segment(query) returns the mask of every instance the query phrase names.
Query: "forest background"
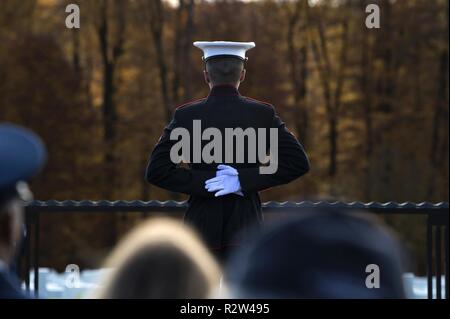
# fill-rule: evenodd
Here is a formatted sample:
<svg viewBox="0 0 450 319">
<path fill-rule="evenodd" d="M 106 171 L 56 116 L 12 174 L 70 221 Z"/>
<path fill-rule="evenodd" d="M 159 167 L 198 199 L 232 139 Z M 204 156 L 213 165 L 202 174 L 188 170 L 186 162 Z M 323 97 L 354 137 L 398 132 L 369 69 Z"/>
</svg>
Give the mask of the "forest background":
<svg viewBox="0 0 450 319">
<path fill-rule="evenodd" d="M 48 147 L 49 160 L 45 169 L 31 184 L 37 200 L 70 199 L 182 200 L 186 198 L 149 185 L 143 180 L 146 161 L 175 107 L 187 101 L 206 96 L 209 88 L 203 82 L 201 52 L 191 45 L 196 40 L 255 41 L 256 48 L 248 52 L 247 78 L 241 87 L 241 94 L 272 103 L 289 128 L 304 144 L 312 164 L 312 170 L 308 175 L 290 184 L 263 192 L 261 199 L 278 201 L 295 200 L 398 201 L 448 201 L 449 108 L 448 103 L 448 0 L 300 0 L 296 1 L 114 0 L 2 0 L 0 6 L 0 120 L 25 125 L 40 134 Z M 41 264 L 62 270 L 68 264 L 74 263 L 88 268 L 97 267 L 105 255 L 123 234 L 142 219 L 141 214 L 44 214 L 41 224 Z M 425 230 L 423 217 L 396 216 L 384 218 L 399 234 L 413 258 L 414 271 L 424 273 Z M 81 29 L 69 29 L 65 27 L 66 7 L 70 3 L 77 3 L 81 10 Z M 365 24 L 368 4 L 378 4 L 381 15 L 381 28 L 368 29 Z"/>
</svg>

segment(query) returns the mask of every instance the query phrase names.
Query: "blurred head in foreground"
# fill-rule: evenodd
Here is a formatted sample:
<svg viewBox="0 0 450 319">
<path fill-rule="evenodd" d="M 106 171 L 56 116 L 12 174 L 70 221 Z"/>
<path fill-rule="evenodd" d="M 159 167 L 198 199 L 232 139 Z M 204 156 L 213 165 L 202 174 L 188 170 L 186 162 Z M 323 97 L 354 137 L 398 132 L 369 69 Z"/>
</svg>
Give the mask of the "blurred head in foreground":
<svg viewBox="0 0 450 319">
<path fill-rule="evenodd" d="M 4 123 L 0 123 L 0 299 L 7 298 L 21 298 L 25 297 L 20 289 L 19 283 L 13 271 L 14 259 L 17 255 L 20 245 L 21 238 L 23 237 L 24 203 L 32 199 L 32 194 L 26 182 L 39 172 L 43 166 L 46 159 L 46 153 L 45 146 L 37 135 L 25 128 L 10 124 Z"/>
<path fill-rule="evenodd" d="M 249 245 L 232 257 L 226 277 L 232 297 L 245 298 L 404 298 L 401 264 L 401 254 L 397 242 L 387 230 L 371 220 L 352 214 L 333 212 L 319 212 L 279 223 L 265 230 Z M 379 288 L 367 288 L 377 286 L 379 282 Z"/>
<path fill-rule="evenodd" d="M 190 229 L 178 222 L 167 219 L 156 219 L 147 222 L 131 232 L 118 246 L 107 260 L 106 267 L 113 269 L 98 297 L 112 299 L 120 298 L 131 299 L 162 298 L 207 298 L 214 294 L 219 285 L 220 277 L 219 267 L 213 258 L 198 238 Z"/>
</svg>

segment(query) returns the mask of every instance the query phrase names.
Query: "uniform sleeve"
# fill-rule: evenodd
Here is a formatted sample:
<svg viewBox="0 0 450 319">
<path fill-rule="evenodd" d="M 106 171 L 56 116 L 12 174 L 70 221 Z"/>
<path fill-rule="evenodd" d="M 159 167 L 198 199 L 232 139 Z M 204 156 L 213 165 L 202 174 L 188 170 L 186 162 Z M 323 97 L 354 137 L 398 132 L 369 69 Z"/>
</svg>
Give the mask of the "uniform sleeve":
<svg viewBox="0 0 450 319">
<path fill-rule="evenodd" d="M 310 163 L 302 145 L 299 142 L 288 130 L 273 108 L 273 113 L 270 128 L 278 128 L 278 167 L 275 173 L 271 174 L 261 174 L 258 167 L 242 169 L 238 170 L 241 187 L 243 192 L 255 192 L 264 190 L 276 186 L 288 183 L 305 174 L 310 170 Z"/>
<path fill-rule="evenodd" d="M 214 197 L 214 193 L 209 193 L 205 188 L 205 181 L 211 178 L 215 177 L 215 171 L 207 171 L 197 170 L 181 167 L 171 161 L 170 156 L 171 147 L 177 142 L 170 140 L 171 131 L 178 126 L 177 115 L 177 110 L 172 120 L 164 130 L 150 157 L 146 171 L 146 178 L 148 182 L 157 186 L 168 190 L 174 192 L 207 197 Z"/>
</svg>

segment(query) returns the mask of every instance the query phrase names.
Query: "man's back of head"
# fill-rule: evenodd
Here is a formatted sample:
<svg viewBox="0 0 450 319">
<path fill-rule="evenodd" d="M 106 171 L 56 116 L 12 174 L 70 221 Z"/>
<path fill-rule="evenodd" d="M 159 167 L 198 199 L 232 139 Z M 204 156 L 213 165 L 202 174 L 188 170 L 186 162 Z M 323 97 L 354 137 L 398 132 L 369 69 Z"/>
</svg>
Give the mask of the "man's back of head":
<svg viewBox="0 0 450 319">
<path fill-rule="evenodd" d="M 226 84 L 231 85 L 236 85 L 243 81 L 243 75 L 245 72 L 244 65 L 244 61 L 237 58 L 231 57 L 219 57 L 208 60 L 206 63 L 206 73 L 209 80 L 212 85 L 222 85 Z"/>
<path fill-rule="evenodd" d="M 386 229 L 368 219 L 351 214 L 338 212 L 318 212 L 280 223 L 269 228 L 247 247 L 234 256 L 228 268 L 228 280 L 232 291 L 237 297 L 252 298 L 404 298 L 401 261 L 401 251 L 397 242 Z"/>
<path fill-rule="evenodd" d="M 215 292 L 219 283 L 219 267 L 201 241 L 193 231 L 185 225 L 169 219 L 157 219 L 148 221 L 130 232 L 113 251 L 105 264 L 106 268 L 113 270 L 105 280 L 103 287 L 97 294 L 97 298 L 110 299 L 124 299 L 197 298 L 206 298 Z"/>
</svg>

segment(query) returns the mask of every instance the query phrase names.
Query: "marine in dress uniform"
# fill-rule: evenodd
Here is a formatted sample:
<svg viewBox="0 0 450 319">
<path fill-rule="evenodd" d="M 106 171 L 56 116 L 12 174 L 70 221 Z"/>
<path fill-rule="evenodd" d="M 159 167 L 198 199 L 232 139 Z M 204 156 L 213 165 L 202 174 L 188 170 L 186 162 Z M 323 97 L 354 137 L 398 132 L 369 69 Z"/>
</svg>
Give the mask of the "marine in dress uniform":
<svg viewBox="0 0 450 319">
<path fill-rule="evenodd" d="M 301 144 L 287 129 L 271 104 L 243 96 L 239 93 L 238 88 L 245 76 L 244 64 L 246 60 L 245 51 L 254 47 L 254 43 L 215 41 L 213 42 L 194 42 L 195 46 L 203 50 L 205 65 L 205 79 L 211 89 L 207 97 L 178 107 L 151 154 L 146 171 L 146 178 L 150 183 L 173 192 L 177 192 L 190 195 L 184 220 L 196 229 L 208 245 L 219 258 L 224 258 L 230 249 L 240 244 L 251 227 L 262 223 L 261 201 L 258 192 L 276 186 L 288 183 L 309 171 L 309 161 Z M 201 120 L 202 129 L 211 127 L 219 129 L 224 137 L 226 128 L 259 129 L 276 129 L 278 133 L 278 169 L 272 174 L 261 174 L 260 169 L 262 162 L 250 162 L 247 154 L 244 161 L 222 162 L 206 163 L 203 159 L 199 162 L 188 161 L 188 167 L 177 165 L 171 160 L 170 151 L 177 141 L 170 138 L 171 132 L 177 128 L 184 128 L 188 130 L 192 139 L 195 134 L 193 124 L 194 120 Z M 202 147 L 209 141 L 201 141 Z M 222 155 L 227 151 L 224 145 Z"/>
<path fill-rule="evenodd" d="M 32 196 L 30 191 L 27 186 L 26 181 L 37 173 L 44 164 L 46 157 L 45 147 L 39 138 L 33 133 L 21 127 L 9 124 L 0 124 L 0 299 L 18 299 L 27 298 L 28 296 L 22 292 L 18 279 L 15 274 L 11 269 L 11 264 L 13 264 L 22 235 L 22 227 L 24 211 L 23 206 L 24 201 L 30 200 Z"/>
</svg>

